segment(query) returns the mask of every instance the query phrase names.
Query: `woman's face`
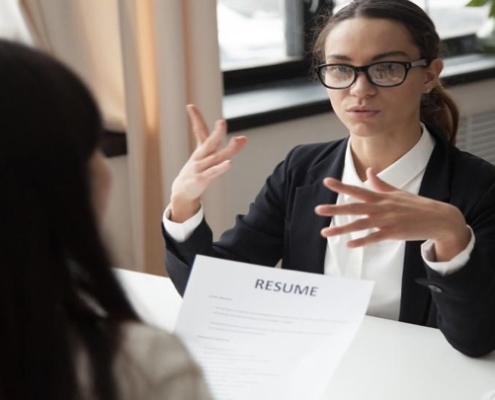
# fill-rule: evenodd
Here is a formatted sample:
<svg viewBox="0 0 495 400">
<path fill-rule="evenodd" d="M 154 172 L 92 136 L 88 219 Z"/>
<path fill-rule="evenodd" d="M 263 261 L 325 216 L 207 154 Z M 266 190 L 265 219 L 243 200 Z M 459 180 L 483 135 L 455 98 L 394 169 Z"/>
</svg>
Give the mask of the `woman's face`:
<svg viewBox="0 0 495 400">
<path fill-rule="evenodd" d="M 353 135 L 363 137 L 386 134 L 388 138 L 395 133 L 399 134 L 418 129 L 420 114 L 420 97 L 434 86 L 442 67 L 442 60 L 436 59 L 427 67 L 415 67 L 409 70 L 406 80 L 399 86 L 386 88 L 375 86 L 368 81 L 363 73 L 359 74 L 356 82 L 350 88 L 338 90 L 327 89 L 328 95 L 336 114 Z M 336 24 L 326 38 L 325 51 L 326 63 L 341 63 L 356 66 L 362 66 L 381 61 L 415 61 L 421 58 L 420 50 L 415 46 L 406 28 L 395 22 L 384 19 L 358 18 L 343 21 Z"/>
<path fill-rule="evenodd" d="M 101 151 L 97 149 L 89 161 L 89 166 L 91 181 L 91 185 L 94 207 L 97 218 L 101 222 L 105 213 L 107 205 L 111 183 L 111 174 L 105 158 Z"/>
</svg>

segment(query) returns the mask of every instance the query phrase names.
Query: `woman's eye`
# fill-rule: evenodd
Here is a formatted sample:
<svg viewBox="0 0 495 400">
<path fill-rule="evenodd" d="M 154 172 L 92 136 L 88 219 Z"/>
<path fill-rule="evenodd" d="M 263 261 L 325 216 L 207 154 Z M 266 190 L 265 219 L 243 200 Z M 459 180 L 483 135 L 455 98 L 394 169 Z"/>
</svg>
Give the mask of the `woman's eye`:
<svg viewBox="0 0 495 400">
<path fill-rule="evenodd" d="M 384 63 L 382 64 L 376 65 L 375 70 L 377 73 L 388 74 L 394 74 L 400 71 L 401 66 L 400 64 L 392 63 Z"/>
<path fill-rule="evenodd" d="M 340 65 L 333 65 L 335 66 L 331 66 L 329 72 L 331 72 L 337 74 L 349 74 L 350 72 L 350 68 L 346 66 Z"/>
</svg>

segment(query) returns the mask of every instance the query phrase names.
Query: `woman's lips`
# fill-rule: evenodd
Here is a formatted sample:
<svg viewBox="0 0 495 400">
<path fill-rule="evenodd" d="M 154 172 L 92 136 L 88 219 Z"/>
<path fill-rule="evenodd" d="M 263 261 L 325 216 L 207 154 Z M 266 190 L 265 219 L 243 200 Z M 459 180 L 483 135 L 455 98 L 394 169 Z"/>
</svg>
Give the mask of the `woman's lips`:
<svg viewBox="0 0 495 400">
<path fill-rule="evenodd" d="M 350 109 L 346 111 L 354 118 L 357 119 L 368 119 L 373 117 L 379 113 L 379 111 L 378 110 L 366 109 Z"/>
</svg>

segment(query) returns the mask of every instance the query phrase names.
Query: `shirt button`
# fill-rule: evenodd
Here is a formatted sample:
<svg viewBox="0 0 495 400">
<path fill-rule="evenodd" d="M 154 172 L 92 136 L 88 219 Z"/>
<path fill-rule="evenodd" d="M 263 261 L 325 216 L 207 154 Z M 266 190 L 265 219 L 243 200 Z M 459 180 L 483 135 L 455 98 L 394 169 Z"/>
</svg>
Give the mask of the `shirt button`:
<svg viewBox="0 0 495 400">
<path fill-rule="evenodd" d="M 436 285 L 430 284 L 429 283 L 428 288 L 432 291 L 438 293 L 442 293 L 443 291 L 444 290 L 440 287 Z"/>
</svg>

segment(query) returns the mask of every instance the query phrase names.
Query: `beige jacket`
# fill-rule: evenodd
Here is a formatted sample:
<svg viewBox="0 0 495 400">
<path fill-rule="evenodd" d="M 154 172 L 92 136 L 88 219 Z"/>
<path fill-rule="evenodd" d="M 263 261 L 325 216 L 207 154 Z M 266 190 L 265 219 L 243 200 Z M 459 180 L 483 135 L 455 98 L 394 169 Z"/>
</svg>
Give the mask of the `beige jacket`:
<svg viewBox="0 0 495 400">
<path fill-rule="evenodd" d="M 115 367 L 114 372 L 121 400 L 212 400 L 200 368 L 197 366 L 180 340 L 174 335 L 146 325 L 137 323 L 127 323 L 123 325 L 121 348 L 115 359 Z M 83 356 L 79 375 L 83 388 L 89 389 L 88 358 Z M 91 394 L 87 390 L 85 399 L 92 399 Z"/>
</svg>

